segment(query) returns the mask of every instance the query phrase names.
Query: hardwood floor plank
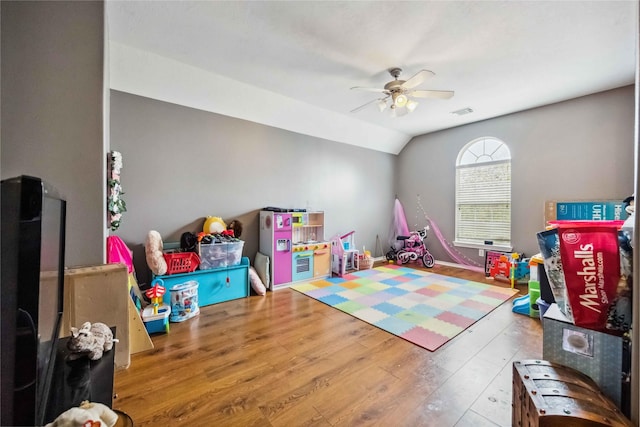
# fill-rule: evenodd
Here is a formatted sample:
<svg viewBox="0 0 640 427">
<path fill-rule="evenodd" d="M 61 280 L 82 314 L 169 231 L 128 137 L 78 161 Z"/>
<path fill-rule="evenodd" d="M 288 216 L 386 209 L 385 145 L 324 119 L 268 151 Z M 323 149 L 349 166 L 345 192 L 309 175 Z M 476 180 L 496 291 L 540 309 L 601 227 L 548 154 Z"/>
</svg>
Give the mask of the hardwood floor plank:
<svg viewBox="0 0 640 427">
<path fill-rule="evenodd" d="M 500 372 L 481 394 L 471 406 L 471 410 L 498 425 L 502 427 L 510 427 L 511 423 L 512 381 L 512 364 L 510 360 Z"/>
<path fill-rule="evenodd" d="M 455 427 L 499 427 L 499 425 L 494 423 L 486 418 L 477 413 L 472 410 L 468 410 L 464 415 L 455 425 Z"/>
<path fill-rule="evenodd" d="M 381 381 L 369 390 L 368 394 L 358 401 L 355 410 L 351 411 L 350 417 L 335 425 L 401 425 L 408 418 L 407 414 L 413 413 L 421 407 L 425 397 L 430 395 L 436 391 L 444 381 L 437 371 L 431 370 L 428 375 L 416 375 L 394 381 Z"/>
<path fill-rule="evenodd" d="M 455 372 L 467 363 L 480 352 L 512 321 L 513 317 L 509 302 L 506 302 L 497 308 L 465 331 L 434 354 L 434 359 L 441 368 Z"/>
<path fill-rule="evenodd" d="M 499 372 L 500 368 L 494 364 L 473 358 L 446 381 L 435 392 L 428 396 L 423 403 L 421 410 L 416 411 L 411 419 L 412 425 L 430 425 L 424 423 L 435 423 L 433 425 L 453 426 L 457 422 Z"/>
<path fill-rule="evenodd" d="M 116 372 L 114 407 L 129 414 L 137 426 L 341 426 L 364 425 L 423 426 L 503 426 L 510 417 L 511 363 L 515 360 L 540 357 L 542 331 L 539 320 L 512 313 L 510 301 L 503 304 L 436 351 L 431 352 L 290 289 L 284 289 L 202 308 L 199 315 L 184 322 L 171 324 L 171 333 L 152 336 L 155 349 L 132 356 L 130 368 Z M 509 285 L 487 280 L 482 273 L 436 265 L 433 272 L 505 287 Z"/>
</svg>

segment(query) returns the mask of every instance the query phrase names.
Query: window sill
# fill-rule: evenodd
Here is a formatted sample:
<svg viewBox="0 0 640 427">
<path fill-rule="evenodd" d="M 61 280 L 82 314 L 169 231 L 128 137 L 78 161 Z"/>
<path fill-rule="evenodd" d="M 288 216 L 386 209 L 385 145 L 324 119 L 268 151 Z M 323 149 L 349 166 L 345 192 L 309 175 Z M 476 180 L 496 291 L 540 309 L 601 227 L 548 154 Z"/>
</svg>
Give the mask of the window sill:
<svg viewBox="0 0 640 427">
<path fill-rule="evenodd" d="M 458 241 L 454 241 L 453 243 L 455 247 L 460 247 L 476 249 L 480 249 L 492 251 L 507 252 L 512 252 L 513 248 L 511 245 L 501 245 L 497 244 L 493 245 L 489 245 L 481 243 L 466 242 Z"/>
</svg>

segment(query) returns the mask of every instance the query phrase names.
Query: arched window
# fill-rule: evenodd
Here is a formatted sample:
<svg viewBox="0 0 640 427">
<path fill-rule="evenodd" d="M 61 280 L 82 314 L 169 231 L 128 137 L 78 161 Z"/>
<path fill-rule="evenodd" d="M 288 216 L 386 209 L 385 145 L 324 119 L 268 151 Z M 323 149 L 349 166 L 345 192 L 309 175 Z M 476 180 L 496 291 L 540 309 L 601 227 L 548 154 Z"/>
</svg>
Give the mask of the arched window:
<svg viewBox="0 0 640 427">
<path fill-rule="evenodd" d="M 456 207 L 455 242 L 456 246 L 481 247 L 490 246 L 499 250 L 511 251 L 511 154 L 505 143 L 493 137 L 484 137 L 469 142 L 459 153 L 456 164 Z"/>
</svg>

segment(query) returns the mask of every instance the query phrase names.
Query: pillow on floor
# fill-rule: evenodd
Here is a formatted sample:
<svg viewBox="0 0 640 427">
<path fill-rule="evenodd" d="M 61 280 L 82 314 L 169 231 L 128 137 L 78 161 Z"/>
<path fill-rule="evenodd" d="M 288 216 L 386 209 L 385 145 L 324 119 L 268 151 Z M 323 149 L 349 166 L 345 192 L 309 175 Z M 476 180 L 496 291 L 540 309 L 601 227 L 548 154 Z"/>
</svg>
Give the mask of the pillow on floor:
<svg viewBox="0 0 640 427">
<path fill-rule="evenodd" d="M 265 295 L 266 293 L 266 288 L 257 273 L 254 267 L 250 265 L 249 272 L 249 276 L 252 289 L 259 295 Z"/>
<path fill-rule="evenodd" d="M 266 288 L 270 288 L 270 277 L 269 272 L 270 266 L 269 261 L 269 257 L 257 251 L 254 261 L 254 267 L 260 279 Z"/>
</svg>

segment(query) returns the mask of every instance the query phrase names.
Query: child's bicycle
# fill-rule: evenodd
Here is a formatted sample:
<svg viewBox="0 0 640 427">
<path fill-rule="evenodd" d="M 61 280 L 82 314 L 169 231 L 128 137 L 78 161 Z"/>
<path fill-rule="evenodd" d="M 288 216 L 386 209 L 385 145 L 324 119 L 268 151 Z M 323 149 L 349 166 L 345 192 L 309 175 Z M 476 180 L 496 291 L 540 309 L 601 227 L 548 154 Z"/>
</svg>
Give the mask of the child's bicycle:
<svg viewBox="0 0 640 427">
<path fill-rule="evenodd" d="M 427 236 L 428 227 L 426 225 L 422 230 L 411 232 L 409 236 L 398 236 L 397 239 L 403 241 L 404 247 L 396 252 L 392 250 L 393 254 L 387 253 L 387 260 L 391 255 L 399 265 L 420 259 L 425 268 L 432 268 L 435 264 L 435 260 L 432 254 L 428 250 L 424 242 Z"/>
</svg>

